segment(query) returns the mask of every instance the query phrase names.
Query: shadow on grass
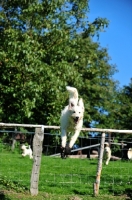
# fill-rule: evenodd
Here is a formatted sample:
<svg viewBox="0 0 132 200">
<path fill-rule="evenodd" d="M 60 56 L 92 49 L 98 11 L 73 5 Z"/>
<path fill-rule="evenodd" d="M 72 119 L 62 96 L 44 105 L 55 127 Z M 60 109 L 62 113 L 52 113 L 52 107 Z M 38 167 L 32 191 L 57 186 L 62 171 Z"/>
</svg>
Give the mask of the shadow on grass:
<svg viewBox="0 0 132 200">
<path fill-rule="evenodd" d="M 126 195 L 127 197 L 127 199 L 132 199 L 132 189 L 131 188 L 127 188 L 125 189 L 124 187 L 124 190 L 121 188 L 117 190 L 116 189 L 114 190 L 109 190 L 109 191 L 114 193 L 114 196 Z"/>
<path fill-rule="evenodd" d="M 132 198 L 132 189 L 127 188 L 125 191 L 125 193 L 131 200 Z"/>
<path fill-rule="evenodd" d="M 97 163 L 93 162 L 90 162 L 90 165 L 96 165 L 97 167 Z"/>
<path fill-rule="evenodd" d="M 74 189 L 73 192 L 78 195 L 87 195 L 87 190 L 78 190 Z"/>
<path fill-rule="evenodd" d="M 0 200 L 10 200 L 10 198 L 6 197 L 3 191 L 0 191 Z"/>
</svg>

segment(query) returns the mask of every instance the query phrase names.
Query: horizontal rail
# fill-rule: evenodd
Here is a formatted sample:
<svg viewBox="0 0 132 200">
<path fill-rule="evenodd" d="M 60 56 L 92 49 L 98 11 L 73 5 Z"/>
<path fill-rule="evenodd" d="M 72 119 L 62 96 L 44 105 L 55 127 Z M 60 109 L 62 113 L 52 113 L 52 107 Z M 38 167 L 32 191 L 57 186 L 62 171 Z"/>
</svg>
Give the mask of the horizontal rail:
<svg viewBox="0 0 132 200">
<path fill-rule="evenodd" d="M 39 128 L 43 126 L 45 129 L 60 129 L 60 126 L 56 126 L 40 125 L 27 124 L 23 124 L 7 123 L 0 123 L 0 127 L 24 127 L 35 128 Z M 128 134 L 126 133 L 131 134 L 132 134 L 132 130 L 122 130 L 112 129 L 108 129 L 92 128 L 82 128 L 81 130 L 83 131 L 96 132 L 112 133 L 121 133 Z"/>
<path fill-rule="evenodd" d="M 82 128 L 82 131 L 88 131 L 93 132 L 97 132 L 110 133 L 122 133 L 127 134 L 125 133 L 132 134 L 132 130 L 123 130 L 111 129 L 107 129 L 93 128 Z"/>
<path fill-rule="evenodd" d="M 60 129 L 60 126 L 53 126 L 41 125 L 27 124 L 22 124 L 8 123 L 0 123 L 0 127 L 22 127 L 35 128 L 41 128 L 42 126 L 46 129 Z"/>
<path fill-rule="evenodd" d="M 75 149 L 71 150 L 71 152 L 80 151 L 80 150 L 89 149 L 95 147 L 100 146 L 100 144 L 94 144 L 96 145 L 87 146 Z M 55 154 L 49 156 L 51 157 L 58 156 L 61 154 L 59 153 Z"/>
<path fill-rule="evenodd" d="M 23 127 L 36 128 L 40 128 L 44 125 L 40 125 L 26 124 L 22 124 L 8 123 L 0 123 L 0 127 Z"/>
<path fill-rule="evenodd" d="M 123 143 L 125 142 L 119 143 L 110 142 L 110 144 L 118 145 L 122 146 L 121 145 L 126 146 L 128 145 Z"/>
</svg>

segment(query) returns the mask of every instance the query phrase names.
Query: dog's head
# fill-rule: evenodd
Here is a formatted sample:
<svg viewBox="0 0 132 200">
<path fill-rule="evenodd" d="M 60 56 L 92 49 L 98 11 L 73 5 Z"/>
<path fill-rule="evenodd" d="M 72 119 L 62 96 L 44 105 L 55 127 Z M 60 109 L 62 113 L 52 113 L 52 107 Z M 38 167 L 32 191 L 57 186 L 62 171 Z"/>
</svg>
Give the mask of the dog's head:
<svg viewBox="0 0 132 200">
<path fill-rule="evenodd" d="M 79 124 L 77 123 L 82 119 L 83 119 L 84 110 L 84 106 L 83 101 L 81 98 L 76 106 L 76 102 L 74 105 L 74 102 L 69 102 L 69 107 L 68 108 L 70 112 L 71 116 L 71 117 L 73 120 L 75 124 Z"/>
<path fill-rule="evenodd" d="M 107 142 L 105 142 L 104 145 L 106 147 L 110 147 L 109 143 Z"/>
<path fill-rule="evenodd" d="M 27 146 L 23 144 L 22 143 L 21 149 L 23 150 L 27 149 Z"/>
<path fill-rule="evenodd" d="M 105 149 L 104 147 L 105 152 L 109 152 L 109 150 L 110 148 L 106 146 Z"/>
</svg>

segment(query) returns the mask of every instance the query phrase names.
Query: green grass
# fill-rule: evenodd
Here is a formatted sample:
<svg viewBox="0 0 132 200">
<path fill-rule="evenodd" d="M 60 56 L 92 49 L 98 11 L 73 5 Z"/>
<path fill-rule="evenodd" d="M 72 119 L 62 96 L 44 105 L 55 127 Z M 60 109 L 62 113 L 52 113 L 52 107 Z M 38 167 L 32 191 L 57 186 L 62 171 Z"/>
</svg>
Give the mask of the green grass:
<svg viewBox="0 0 132 200">
<path fill-rule="evenodd" d="M 66 159 L 62 159 L 55 157 L 42 156 L 41 168 L 40 172 L 39 191 L 39 195 L 36 197 L 31 197 L 29 192 L 30 186 L 30 180 L 33 162 L 33 160 L 30 160 L 28 157 L 22 158 L 20 152 L 13 153 L 5 150 L 0 151 L 0 199 L 29 199 L 64 199 L 70 200 L 91 199 L 96 199 L 93 196 L 93 183 L 95 182 L 97 169 L 97 160 L 81 159 L 72 159 L 68 158 Z M 99 194 L 96 198 L 100 200 L 105 198 L 108 199 L 123 199 L 125 200 L 127 196 L 132 197 L 132 161 L 111 161 L 108 166 L 103 165 Z"/>
</svg>

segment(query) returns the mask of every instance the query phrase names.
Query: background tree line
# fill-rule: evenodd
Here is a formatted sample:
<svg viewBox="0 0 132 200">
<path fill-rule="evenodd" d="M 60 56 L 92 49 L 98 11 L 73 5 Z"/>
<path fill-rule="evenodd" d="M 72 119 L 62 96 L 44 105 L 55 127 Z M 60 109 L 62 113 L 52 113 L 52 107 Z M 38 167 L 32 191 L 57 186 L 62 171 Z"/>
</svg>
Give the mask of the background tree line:
<svg viewBox="0 0 132 200">
<path fill-rule="evenodd" d="M 117 72 L 116 66 L 110 64 L 110 58 L 106 48 L 102 48 L 98 42 L 93 42 L 92 36 L 99 36 L 100 32 L 104 30 L 109 25 L 109 21 L 104 18 L 97 18 L 92 22 L 89 21 L 87 16 L 89 12 L 88 1 L 84 0 L 80 1 L 76 0 L 59 0 L 55 1 L 45 0 L 1 0 L 0 7 L 0 96 L 0 122 L 23 123 L 28 123 L 52 125 L 59 125 L 60 114 L 62 109 L 68 102 L 68 96 L 65 87 L 69 85 L 77 88 L 81 97 L 84 99 L 85 109 L 84 126 L 89 127 L 128 129 L 132 129 L 132 125 L 131 121 L 132 117 L 132 84 L 119 88 L 117 81 L 113 79 L 113 75 Z"/>
</svg>

